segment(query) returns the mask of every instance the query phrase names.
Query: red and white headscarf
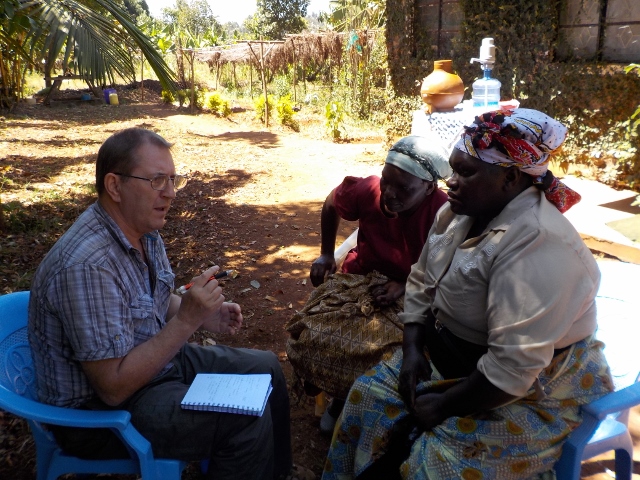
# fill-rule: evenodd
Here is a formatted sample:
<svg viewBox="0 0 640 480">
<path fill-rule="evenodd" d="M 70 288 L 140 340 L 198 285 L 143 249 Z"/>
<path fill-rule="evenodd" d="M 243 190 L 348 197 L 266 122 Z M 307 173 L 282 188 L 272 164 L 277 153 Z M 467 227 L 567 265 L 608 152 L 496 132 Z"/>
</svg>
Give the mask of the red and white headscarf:
<svg viewBox="0 0 640 480">
<path fill-rule="evenodd" d="M 551 154 L 563 144 L 568 130 L 564 125 L 543 113 L 536 110 L 520 108 L 514 111 L 493 111 L 477 116 L 472 126 L 467 127 L 454 147 L 485 162 L 505 167 L 516 166 L 529 175 L 533 177 L 536 184 L 546 184 L 545 179 Z M 580 195 L 553 176 L 553 179 L 544 191 L 546 198 L 550 201 L 563 213 L 581 200 Z"/>
</svg>

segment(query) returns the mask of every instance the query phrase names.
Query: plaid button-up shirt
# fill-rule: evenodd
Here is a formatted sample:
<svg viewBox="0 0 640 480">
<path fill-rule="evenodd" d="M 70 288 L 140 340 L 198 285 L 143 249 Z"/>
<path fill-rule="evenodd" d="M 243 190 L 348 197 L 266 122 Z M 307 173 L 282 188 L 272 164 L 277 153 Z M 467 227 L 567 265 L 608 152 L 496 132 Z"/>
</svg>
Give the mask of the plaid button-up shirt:
<svg viewBox="0 0 640 480">
<path fill-rule="evenodd" d="M 29 336 L 37 379 L 39 399 L 46 403 L 68 407 L 78 407 L 96 396 L 82 370 L 80 362 L 124 357 L 131 349 L 156 335 L 165 325 L 174 278 L 160 235 L 154 231 L 141 238 L 148 264 L 143 261 L 142 253 L 134 248 L 117 225 L 97 202 L 83 213 L 69 230 L 59 239 L 38 268 L 32 283 L 29 311 Z"/>
</svg>

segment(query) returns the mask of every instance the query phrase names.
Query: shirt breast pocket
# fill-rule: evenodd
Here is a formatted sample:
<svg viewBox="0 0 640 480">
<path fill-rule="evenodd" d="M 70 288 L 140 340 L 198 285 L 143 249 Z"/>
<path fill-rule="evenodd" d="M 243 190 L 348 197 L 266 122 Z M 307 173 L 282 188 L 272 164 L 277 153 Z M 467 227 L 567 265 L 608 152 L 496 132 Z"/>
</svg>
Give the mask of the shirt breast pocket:
<svg viewBox="0 0 640 480">
<path fill-rule="evenodd" d="M 157 283 L 156 288 L 158 289 L 157 293 L 156 298 L 163 299 L 169 297 L 174 287 L 174 282 L 175 276 L 172 272 L 167 270 L 162 271 L 158 272 L 157 279 Z"/>
<path fill-rule="evenodd" d="M 158 332 L 159 328 L 155 319 L 154 304 L 153 298 L 147 294 L 143 294 L 132 303 L 130 311 L 134 328 L 135 345 L 137 345 L 143 341 L 149 339 Z"/>
</svg>

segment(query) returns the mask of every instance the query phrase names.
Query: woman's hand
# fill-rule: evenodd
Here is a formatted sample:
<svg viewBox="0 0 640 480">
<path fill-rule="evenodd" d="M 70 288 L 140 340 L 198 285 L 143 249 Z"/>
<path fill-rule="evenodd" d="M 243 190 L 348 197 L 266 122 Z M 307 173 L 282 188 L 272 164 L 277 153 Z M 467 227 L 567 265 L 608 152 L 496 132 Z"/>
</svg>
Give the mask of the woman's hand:
<svg viewBox="0 0 640 480">
<path fill-rule="evenodd" d="M 421 427 L 429 431 L 449 417 L 462 417 L 492 410 L 519 398 L 500 389 L 494 385 L 479 371 L 475 370 L 470 376 L 463 379 L 459 379 L 439 385 L 418 396 L 415 401 L 415 406 L 413 412 Z"/>
<path fill-rule="evenodd" d="M 431 374 L 431 368 L 427 359 L 422 351 L 417 351 L 413 352 L 404 352 L 403 357 L 403 361 L 399 375 L 398 386 L 398 391 L 403 399 L 409 411 L 413 412 L 415 408 L 416 398 L 416 386 L 420 380 L 425 380 L 430 378 Z"/>
<path fill-rule="evenodd" d="M 310 278 L 314 287 L 317 287 L 325 282 L 326 275 L 335 273 L 337 269 L 336 262 L 333 254 L 321 254 L 312 264 L 310 272 Z"/>
<path fill-rule="evenodd" d="M 401 283 L 396 281 L 391 280 L 384 284 L 373 287 L 370 292 L 373 298 L 374 305 L 381 307 L 389 306 L 395 303 L 405 293 L 405 283 Z"/>
<path fill-rule="evenodd" d="M 413 413 L 418 422 L 419 426 L 426 431 L 430 431 L 436 426 L 442 423 L 448 417 L 443 408 L 444 395 L 440 393 L 426 393 L 428 394 L 419 395 L 416 399 Z"/>
<path fill-rule="evenodd" d="M 410 412 L 414 409 L 416 393 L 416 386 L 420 380 L 425 380 L 431 378 L 431 369 L 428 361 L 424 353 L 424 338 L 426 329 L 424 325 L 416 323 L 404 324 L 403 337 L 403 360 L 398 381 L 398 391 Z"/>
</svg>

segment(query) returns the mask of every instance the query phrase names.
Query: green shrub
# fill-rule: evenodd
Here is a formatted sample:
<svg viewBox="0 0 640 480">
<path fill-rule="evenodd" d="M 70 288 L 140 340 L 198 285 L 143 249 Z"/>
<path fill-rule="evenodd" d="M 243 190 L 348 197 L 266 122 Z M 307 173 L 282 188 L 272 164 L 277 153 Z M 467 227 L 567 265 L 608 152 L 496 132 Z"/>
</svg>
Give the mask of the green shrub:
<svg viewBox="0 0 640 480">
<path fill-rule="evenodd" d="M 184 105 L 187 100 L 188 96 L 188 91 L 183 89 L 181 89 L 177 91 L 177 95 L 180 108 Z"/>
<path fill-rule="evenodd" d="M 293 105 L 289 94 L 279 98 L 276 107 L 279 119 L 282 125 L 288 126 L 298 133 L 299 130 L 299 123 L 293 118 L 294 114 Z"/>
<path fill-rule="evenodd" d="M 640 127 L 640 106 L 639 104 L 635 111 L 630 118 L 631 122 L 630 123 L 629 131 L 632 136 L 636 136 L 638 133 L 638 127 Z M 625 73 L 627 73 L 634 71 L 640 76 L 640 64 L 631 64 L 625 67 Z"/>
<path fill-rule="evenodd" d="M 205 99 L 205 106 L 213 113 L 217 115 L 222 117 L 226 117 L 230 115 L 231 111 L 230 105 L 229 101 L 225 99 L 221 96 L 219 92 L 211 92 L 206 94 Z"/>
<path fill-rule="evenodd" d="M 254 101 L 254 105 L 256 112 L 256 118 L 263 121 L 265 120 L 265 98 L 263 93 Z M 271 117 L 276 103 L 272 95 L 267 95 L 269 117 Z"/>
<path fill-rule="evenodd" d="M 278 75 L 274 80 L 275 95 L 279 98 L 281 98 L 290 94 L 291 89 L 291 85 L 287 76 L 285 75 Z"/>
<path fill-rule="evenodd" d="M 325 110 L 326 124 L 328 128 L 330 136 L 334 141 L 339 140 L 342 136 L 342 132 L 344 129 L 343 124 L 345 117 L 345 112 L 343 104 L 338 101 L 331 101 L 327 103 Z"/>
<path fill-rule="evenodd" d="M 172 92 L 166 90 L 162 90 L 161 95 L 162 99 L 165 104 L 170 104 L 174 102 L 175 98 Z"/>
<path fill-rule="evenodd" d="M 205 100 L 206 91 L 196 86 L 194 89 L 194 107 L 199 110 L 203 108 Z M 185 92 L 186 101 L 190 103 L 191 101 L 191 89 L 187 89 L 183 91 Z"/>
</svg>

